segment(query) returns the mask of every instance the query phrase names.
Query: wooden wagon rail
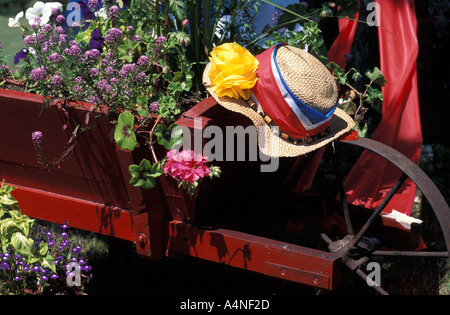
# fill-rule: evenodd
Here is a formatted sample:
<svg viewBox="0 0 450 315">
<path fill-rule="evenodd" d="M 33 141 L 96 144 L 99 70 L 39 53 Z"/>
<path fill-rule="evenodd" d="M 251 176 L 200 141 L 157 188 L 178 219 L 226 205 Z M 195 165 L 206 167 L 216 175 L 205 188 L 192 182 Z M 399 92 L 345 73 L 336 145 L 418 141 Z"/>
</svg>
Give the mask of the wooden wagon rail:
<svg viewBox="0 0 450 315">
<path fill-rule="evenodd" d="M 129 185 L 128 166 L 139 162 L 146 153 L 142 150 L 128 151 L 117 148 L 111 136 L 111 126 L 101 122 L 90 132 L 80 136 L 79 143 L 72 156 L 58 167 L 46 171 L 37 162 L 31 140 L 31 133 L 36 130 L 42 130 L 47 138 L 46 147 L 50 156 L 56 154 L 68 141 L 70 134 L 63 132 L 66 121 L 64 115 L 56 106 L 42 110 L 42 102 L 30 94 L 0 90 L 0 122 L 2 126 L 0 160 L 0 175 L 8 184 L 17 188 L 13 193 L 23 213 L 31 217 L 57 223 L 68 222 L 73 227 L 136 243 L 137 254 L 150 259 L 158 259 L 186 255 L 332 291 L 340 285 L 341 270 L 349 261 L 345 259 L 351 247 L 358 247 L 362 237 L 374 235 L 381 230 L 391 235 L 384 247 L 372 253 L 401 256 L 416 255 L 420 240 L 419 231 L 414 224 L 407 229 L 394 219 L 376 213 L 369 209 L 348 205 L 348 211 L 342 208 L 342 203 L 336 200 L 324 201 L 308 195 L 295 197 L 302 198 L 303 211 L 311 213 L 336 213 L 342 218 L 348 216 L 352 223 L 351 228 L 355 233 L 346 250 L 327 250 L 324 242 L 324 250 L 311 248 L 224 226 L 204 225 L 199 221 L 202 216 L 195 197 L 190 197 L 171 178 L 162 176 L 158 179 L 158 186 L 150 190 L 143 190 Z M 439 221 L 448 251 L 430 253 L 431 256 L 447 256 L 450 243 L 450 211 L 441 194 L 424 173 L 418 167 L 394 150 L 368 139 L 346 138 L 341 142 L 375 151 L 396 165 L 421 188 L 427 196 Z M 177 123 L 187 128 L 204 128 L 210 124 L 224 125 L 227 121 L 223 109 L 211 98 L 200 103 L 182 117 Z M 74 119 L 83 119 L 85 113 L 80 108 L 69 108 L 70 114 Z M 350 267 L 359 270 L 360 263 L 353 261 Z M 217 210 L 206 202 L 206 212 Z M 334 239 L 327 242 L 333 248 Z M 194 118 L 198 118 L 201 123 L 196 125 Z"/>
</svg>

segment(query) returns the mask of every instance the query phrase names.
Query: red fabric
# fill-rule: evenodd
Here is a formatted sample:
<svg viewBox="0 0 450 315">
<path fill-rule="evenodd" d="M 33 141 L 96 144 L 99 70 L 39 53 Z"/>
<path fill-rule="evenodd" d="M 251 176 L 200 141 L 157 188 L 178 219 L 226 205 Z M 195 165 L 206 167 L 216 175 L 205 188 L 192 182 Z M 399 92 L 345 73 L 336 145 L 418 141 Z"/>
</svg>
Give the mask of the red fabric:
<svg viewBox="0 0 450 315">
<path fill-rule="evenodd" d="M 327 55 L 328 61 L 338 64 L 340 67 L 345 68 L 346 64 L 345 54 L 350 53 L 357 25 L 358 22 L 347 19 L 339 19 L 339 33 L 333 44 L 330 48 Z M 314 158 L 310 161 L 309 165 L 304 172 L 298 182 L 295 191 L 305 191 L 310 189 L 314 178 L 325 150 L 325 146 L 316 151 Z M 359 16 L 359 12 L 357 12 L 354 17 L 355 21 Z"/>
<path fill-rule="evenodd" d="M 285 100 L 282 93 L 279 88 L 273 74 L 273 70 L 271 66 L 271 59 L 275 46 L 274 46 L 255 57 L 260 61 L 257 72 L 258 80 L 256 84 L 253 88 L 253 92 L 258 100 L 264 113 L 268 115 L 280 129 L 280 130 L 296 139 L 300 139 L 309 136 L 319 134 L 327 129 L 331 121 L 325 123 L 311 130 L 306 130 L 296 115 Z"/>
<path fill-rule="evenodd" d="M 422 139 L 419 110 L 417 84 L 416 60 L 418 52 L 418 45 L 416 33 L 417 24 L 413 0 L 395 1 L 386 1 L 376 0 L 380 7 L 378 22 L 382 25 L 378 29 L 380 52 L 380 69 L 387 81 L 386 86 L 382 90 L 383 96 L 382 119 L 374 134 L 372 139 L 382 142 L 392 147 L 405 155 L 418 164 Z M 352 169 L 345 182 L 345 186 L 349 202 L 372 208 L 376 208 L 398 179 L 401 172 L 394 166 L 375 154 L 365 151 Z M 411 215 L 416 186 L 408 181 L 404 186 L 385 208 L 386 213 L 393 209 Z"/>
</svg>

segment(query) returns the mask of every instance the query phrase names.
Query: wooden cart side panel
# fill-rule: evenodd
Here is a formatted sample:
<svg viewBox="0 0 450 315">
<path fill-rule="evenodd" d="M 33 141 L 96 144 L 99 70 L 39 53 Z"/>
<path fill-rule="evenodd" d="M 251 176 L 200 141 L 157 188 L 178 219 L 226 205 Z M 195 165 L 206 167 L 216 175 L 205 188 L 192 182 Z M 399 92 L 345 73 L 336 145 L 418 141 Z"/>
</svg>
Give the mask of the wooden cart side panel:
<svg viewBox="0 0 450 315">
<path fill-rule="evenodd" d="M 72 144 L 69 141 L 75 128 L 75 122 L 85 122 L 87 110 L 78 108 L 68 108 L 69 114 L 55 106 L 49 106 L 43 109 L 43 103 L 31 94 L 0 90 L 0 122 L 1 126 L 0 139 L 0 176 L 11 183 L 73 197 L 123 208 L 127 208 L 128 193 L 126 185 L 117 154 L 112 132 L 112 128 L 104 119 L 90 120 L 88 124 L 96 126 L 91 130 L 83 132 L 78 131 L 77 143 L 69 154 L 61 162 L 50 169 L 43 169 L 43 165 L 38 162 L 37 152 L 33 144 L 31 136 L 34 131 L 41 131 L 43 135 L 43 146 L 46 159 L 50 162 L 56 162 Z"/>
<path fill-rule="evenodd" d="M 216 229 L 208 230 L 198 228 L 192 225 L 176 221 L 170 221 L 167 227 L 167 248 L 166 255 L 170 256 L 182 254 L 257 272 L 283 279 L 331 290 L 339 285 L 339 269 L 341 265 L 340 256 L 330 253 L 243 233 L 224 229 Z"/>
</svg>

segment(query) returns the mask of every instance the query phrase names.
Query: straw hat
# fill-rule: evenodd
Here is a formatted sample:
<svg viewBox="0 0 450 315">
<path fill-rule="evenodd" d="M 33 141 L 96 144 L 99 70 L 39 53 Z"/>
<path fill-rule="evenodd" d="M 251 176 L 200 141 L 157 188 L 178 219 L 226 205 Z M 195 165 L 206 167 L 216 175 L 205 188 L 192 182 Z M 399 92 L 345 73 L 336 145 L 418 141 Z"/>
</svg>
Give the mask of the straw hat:
<svg viewBox="0 0 450 315">
<path fill-rule="evenodd" d="M 211 53 L 210 63 L 206 66 L 203 76 L 203 82 L 208 91 L 220 105 L 232 111 L 240 113 L 250 118 L 259 132 L 258 145 L 263 153 L 272 157 L 292 157 L 302 155 L 313 151 L 327 144 L 353 129 L 354 125 L 353 119 L 337 107 L 338 94 L 335 79 L 324 65 L 312 55 L 301 49 L 283 44 L 274 46 L 253 58 L 248 56 L 248 51 L 234 43 L 230 43 L 228 47 L 218 49 Z M 255 63 L 253 65 L 238 65 L 237 62 Z M 237 64 L 228 68 L 227 62 Z M 252 82 L 253 86 L 248 90 L 248 82 Z"/>
</svg>

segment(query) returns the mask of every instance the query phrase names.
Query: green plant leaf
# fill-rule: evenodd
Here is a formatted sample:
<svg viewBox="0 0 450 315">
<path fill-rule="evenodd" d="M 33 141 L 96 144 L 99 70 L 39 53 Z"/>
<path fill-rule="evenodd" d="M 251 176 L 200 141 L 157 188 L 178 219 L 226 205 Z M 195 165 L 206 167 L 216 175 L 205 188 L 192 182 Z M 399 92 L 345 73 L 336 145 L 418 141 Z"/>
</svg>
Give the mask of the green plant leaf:
<svg viewBox="0 0 450 315">
<path fill-rule="evenodd" d="M 147 159 L 143 159 L 138 166 L 138 165 L 133 164 L 129 166 L 129 170 L 132 177 L 129 182 L 133 186 L 137 187 L 141 187 L 144 189 L 150 189 L 156 186 L 156 182 L 155 178 L 163 174 L 164 172 L 159 162 L 152 165 Z"/>
<path fill-rule="evenodd" d="M 118 122 L 114 134 L 114 138 L 118 146 L 123 149 L 133 150 L 137 144 L 136 136 L 133 131 L 134 121 L 134 116 L 129 111 L 125 111 L 119 115 Z"/>
<path fill-rule="evenodd" d="M 375 67 L 373 71 L 367 70 L 365 74 L 371 81 L 375 83 L 381 87 L 383 87 L 387 81 L 386 81 L 379 68 L 377 67 Z"/>
<path fill-rule="evenodd" d="M 128 39 L 126 39 L 124 44 L 119 46 L 118 48 L 119 54 L 119 59 L 124 60 L 125 60 L 131 63 L 133 59 L 133 53 L 135 49 L 139 46 L 139 43 L 134 43 L 132 42 Z"/>
<path fill-rule="evenodd" d="M 48 246 L 46 242 L 42 242 L 38 244 L 37 251 L 40 256 L 44 256 L 47 255 L 48 250 Z"/>
<path fill-rule="evenodd" d="M 159 124 L 155 129 L 154 133 L 157 137 L 157 140 L 159 144 L 164 146 L 165 149 L 169 150 L 173 148 L 175 146 L 181 143 L 183 136 L 181 127 L 175 124 L 173 124 L 168 127 L 167 126 L 163 124 Z"/>
<path fill-rule="evenodd" d="M 46 268 L 48 268 L 52 270 L 54 272 L 56 272 L 56 265 L 54 263 L 54 258 L 50 255 L 46 255 L 45 258 L 41 258 L 40 261 L 41 259 L 40 265 Z"/>
<path fill-rule="evenodd" d="M 26 236 L 21 232 L 17 232 L 11 235 L 11 244 L 15 249 L 15 250 L 19 252 L 23 255 L 27 255 L 28 256 L 32 255 L 32 250 L 34 241 Z"/>
<path fill-rule="evenodd" d="M 341 103 L 337 106 L 349 115 L 354 115 L 356 111 L 357 107 L 357 105 L 350 99 L 349 99 L 345 101 Z"/>
<path fill-rule="evenodd" d="M 368 129 L 368 124 L 364 122 L 362 128 L 361 125 L 359 122 L 356 122 L 355 126 L 355 130 L 358 132 L 358 136 L 362 138 L 364 138 L 366 136 Z"/>
<path fill-rule="evenodd" d="M 139 115 L 144 117 L 148 116 L 149 112 L 147 102 L 148 104 L 149 97 L 144 95 L 142 95 L 137 97 L 136 102 L 138 105 L 137 111 Z"/>
<path fill-rule="evenodd" d="M 367 85 L 366 84 L 367 92 L 365 97 L 365 101 L 366 101 L 375 109 L 379 111 L 381 108 L 381 107 L 383 100 L 383 95 L 381 91 L 371 86 Z"/>
</svg>

